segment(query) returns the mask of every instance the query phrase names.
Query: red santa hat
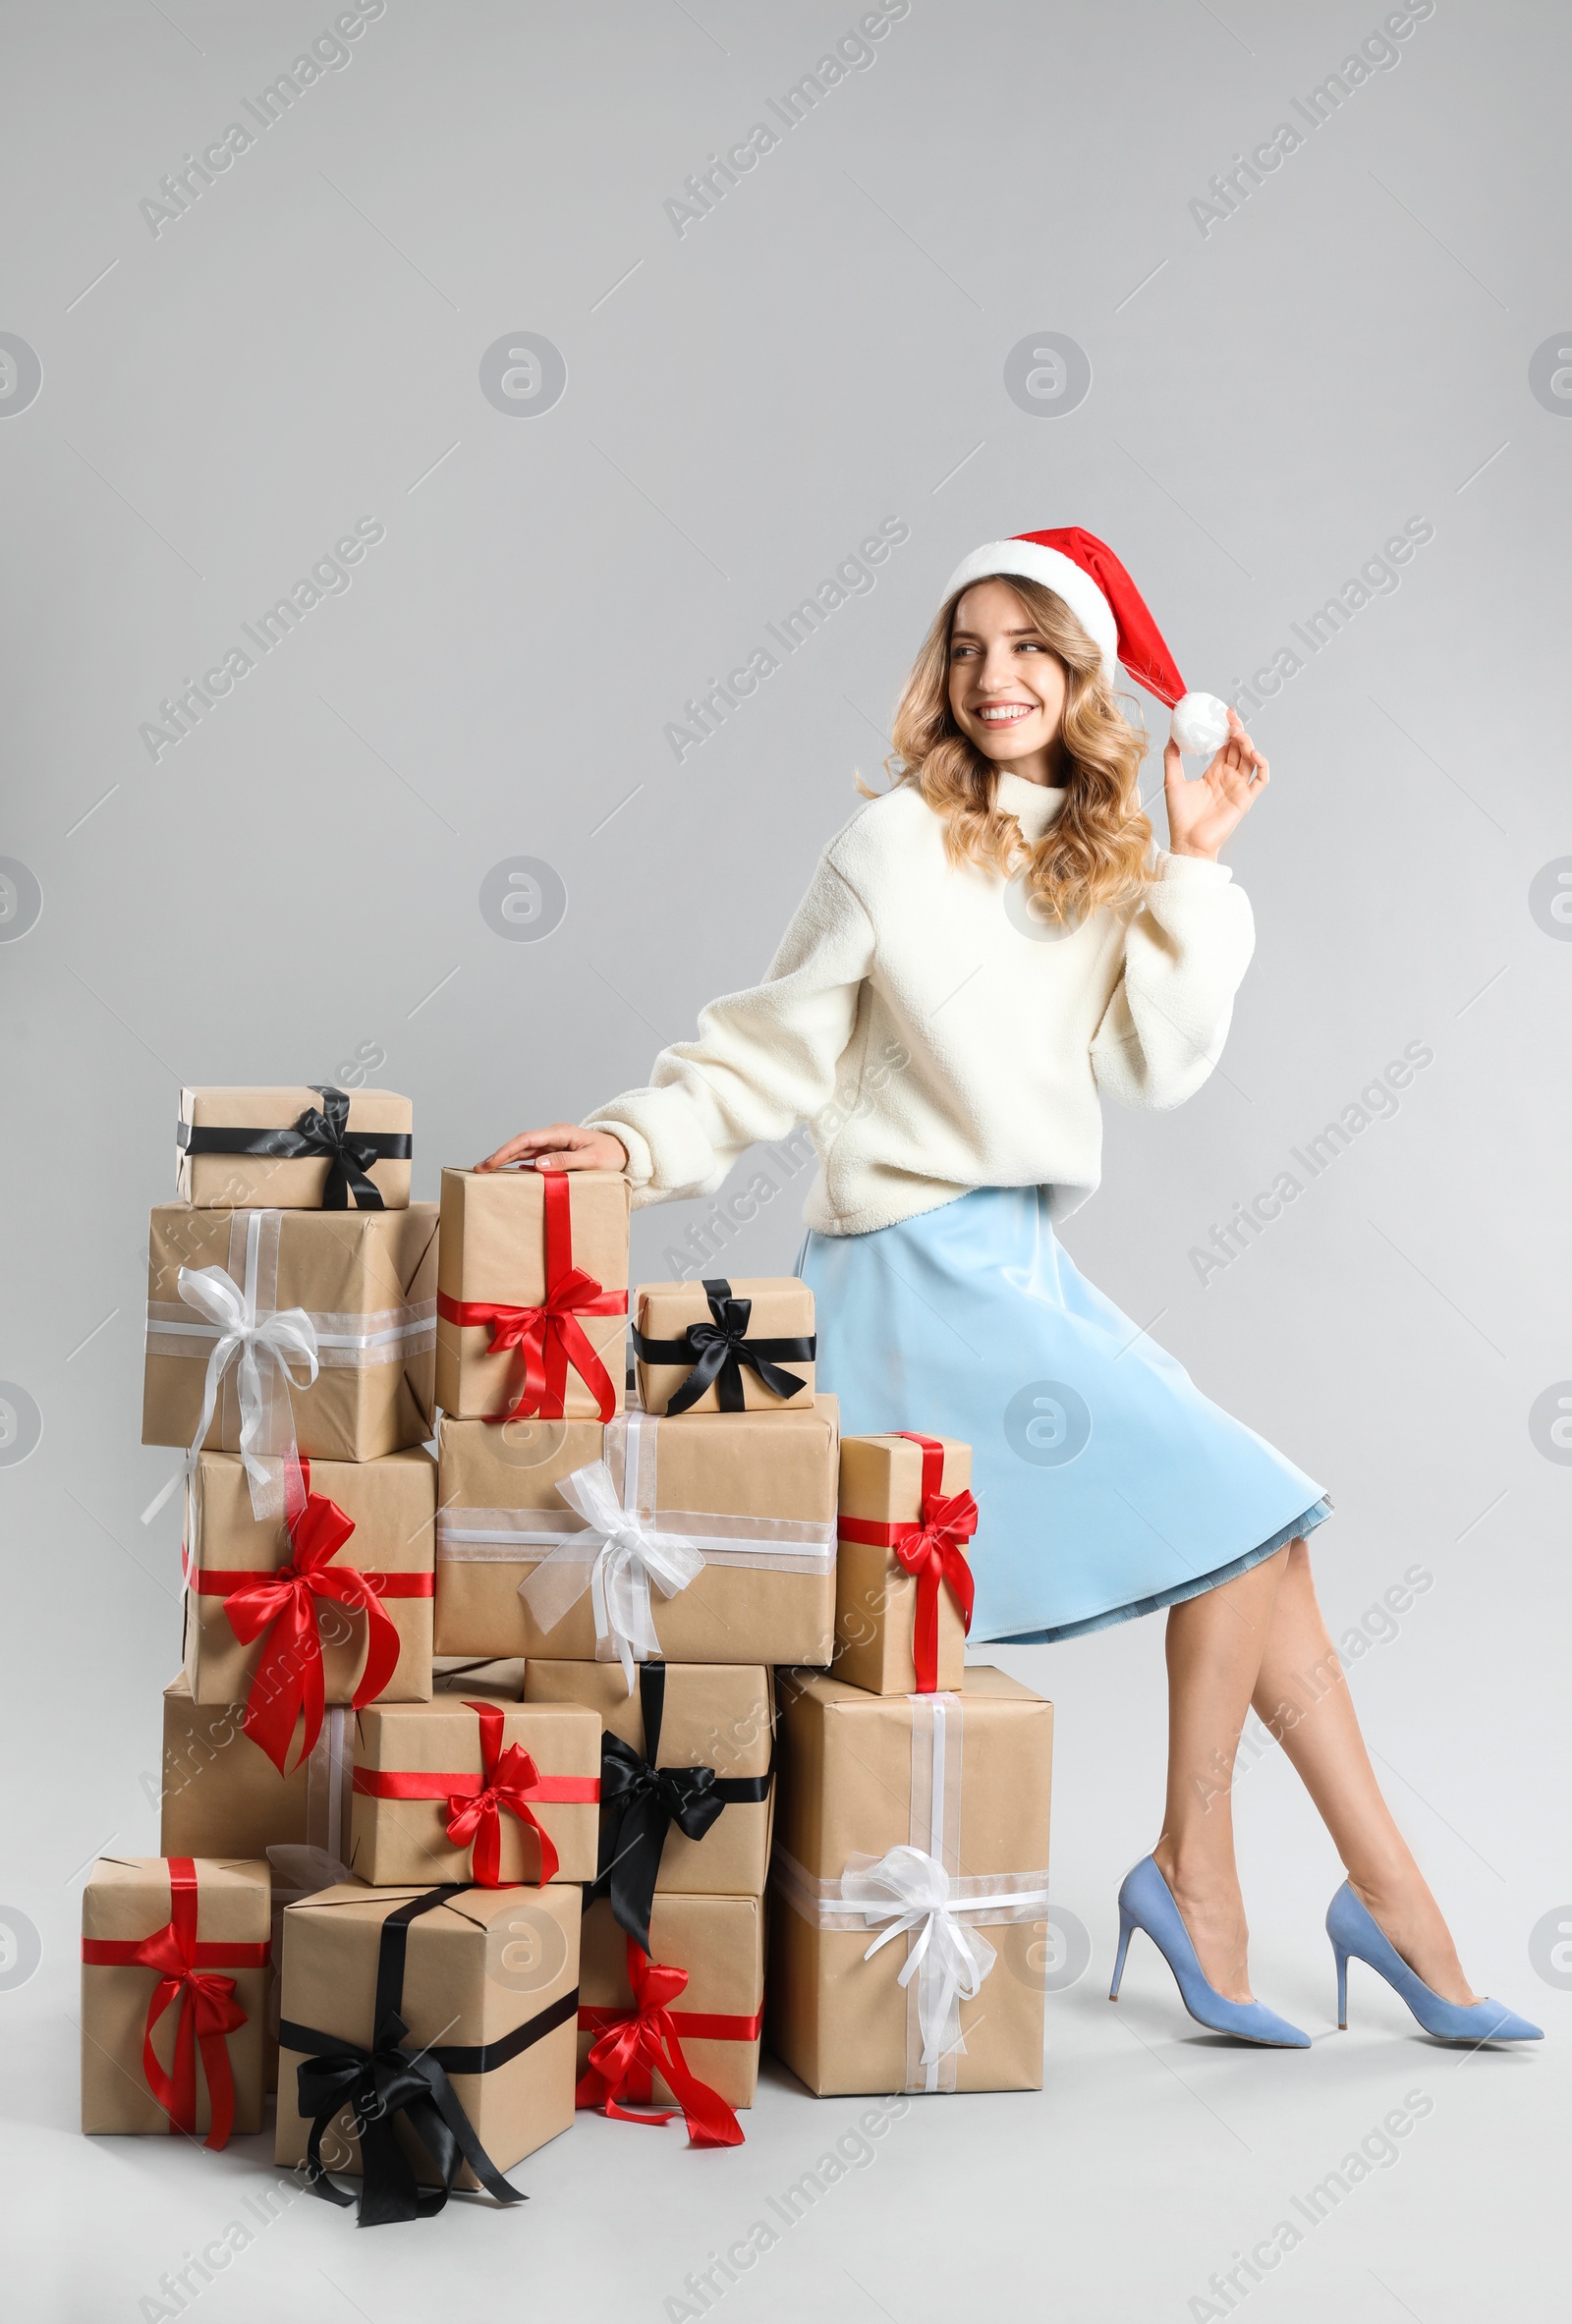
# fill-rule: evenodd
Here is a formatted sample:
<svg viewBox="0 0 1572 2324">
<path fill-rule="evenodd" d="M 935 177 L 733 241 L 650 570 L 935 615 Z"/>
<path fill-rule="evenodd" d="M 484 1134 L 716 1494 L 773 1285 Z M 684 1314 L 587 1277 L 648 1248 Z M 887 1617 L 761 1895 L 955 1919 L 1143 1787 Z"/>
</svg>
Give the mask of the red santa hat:
<svg viewBox="0 0 1572 2324">
<path fill-rule="evenodd" d="M 985 544 L 965 558 L 947 582 L 946 596 L 987 578 L 1021 576 L 1049 588 L 1064 601 L 1100 651 L 1105 676 L 1114 683 L 1117 664 L 1172 711 L 1171 734 L 1183 752 L 1210 755 L 1228 739 L 1227 706 L 1215 695 L 1188 692 L 1154 620 L 1125 569 L 1107 545 L 1082 527 L 1036 531 Z"/>
</svg>

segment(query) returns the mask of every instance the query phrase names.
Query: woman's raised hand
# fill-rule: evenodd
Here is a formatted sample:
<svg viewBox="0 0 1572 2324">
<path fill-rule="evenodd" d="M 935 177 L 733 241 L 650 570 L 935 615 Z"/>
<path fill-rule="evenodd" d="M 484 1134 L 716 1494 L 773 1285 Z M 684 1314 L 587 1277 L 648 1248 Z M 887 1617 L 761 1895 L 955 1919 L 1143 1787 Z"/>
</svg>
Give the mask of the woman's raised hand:
<svg viewBox="0 0 1572 2324">
<path fill-rule="evenodd" d="M 1216 859 L 1218 851 L 1269 780 L 1268 762 L 1255 747 L 1236 711 L 1228 709 L 1230 736 L 1202 775 L 1193 781 L 1186 779 L 1180 747 L 1170 739 L 1164 753 L 1165 794 L 1170 853 Z"/>
<path fill-rule="evenodd" d="M 475 1167 L 485 1173 L 525 1159 L 543 1169 L 625 1171 L 629 1160 L 622 1142 L 611 1134 L 562 1123 L 516 1135 Z"/>
</svg>

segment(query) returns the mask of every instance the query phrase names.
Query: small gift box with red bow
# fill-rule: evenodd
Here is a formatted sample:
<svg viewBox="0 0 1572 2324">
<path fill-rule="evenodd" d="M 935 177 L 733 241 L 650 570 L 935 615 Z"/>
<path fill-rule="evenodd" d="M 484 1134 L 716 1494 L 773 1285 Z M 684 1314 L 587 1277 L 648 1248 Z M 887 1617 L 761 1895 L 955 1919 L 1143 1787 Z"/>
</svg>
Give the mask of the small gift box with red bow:
<svg viewBox="0 0 1572 2324">
<path fill-rule="evenodd" d="M 442 1174 L 437 1301 L 437 1401 L 453 1416 L 502 1422 L 515 1417 L 607 1420 L 624 1407 L 630 1188 L 622 1173 L 540 1171 L 532 1168 L 482 1173 L 446 1168 Z"/>
<path fill-rule="evenodd" d="M 409 1098 L 384 1089 L 361 1088 L 350 1091 L 328 1084 L 261 1087 L 183 1087 L 177 1133 L 177 1196 L 198 1208 L 402 1209 L 410 1202 L 412 1106 Z"/>
<path fill-rule="evenodd" d="M 661 1893 L 654 1898 L 648 1955 L 618 1925 L 609 1902 L 592 1903 L 583 1915 L 578 2105 L 598 2108 L 615 2119 L 661 2123 L 681 2115 L 696 2145 L 731 2145 L 744 2139 L 733 2110 L 751 2107 L 755 2097 L 763 2008 L 763 1906 L 757 1898 Z"/>
<path fill-rule="evenodd" d="M 186 1673 L 196 1704 L 245 1702 L 244 1731 L 283 1772 L 291 1749 L 309 1755 L 321 1727 L 324 1705 L 430 1699 L 436 1466 L 423 1450 L 412 1448 L 365 1464 L 301 1461 L 294 1512 L 276 1520 L 256 1520 L 242 1460 L 225 1454 L 199 1453 L 188 1492 Z"/>
<path fill-rule="evenodd" d="M 361 2226 L 429 2217 L 442 2208 L 449 2189 L 483 2190 L 499 2205 L 520 2202 L 524 2192 L 500 2176 L 573 2124 L 581 1901 L 570 1886 L 486 1889 L 420 1886 L 373 1890 L 356 1881 L 330 1887 L 286 1909 L 275 2160 L 287 2168 L 306 2166 L 312 2194 L 345 2207 L 358 2203 Z M 353 2174 L 363 2182 L 358 2193 L 337 2185 L 333 2174 Z"/>
<path fill-rule="evenodd" d="M 780 1411 L 813 1408 L 815 1347 L 814 1292 L 797 1278 L 718 1279 L 638 1286 L 634 1303 L 633 1342 L 643 1408 L 652 1413 Z"/>
<path fill-rule="evenodd" d="M 577 1704 L 521 1704 L 479 1695 L 469 1701 L 444 1693 L 426 1704 L 373 1706 L 358 1714 L 355 1751 L 353 1835 L 349 1862 L 357 1876 L 375 1886 L 416 1882 L 469 1882 L 478 1886 L 592 1881 L 596 1871 L 600 1772 L 600 1723 L 597 1714 Z"/>
<path fill-rule="evenodd" d="M 89 1875 L 83 1902 L 82 2051 L 82 2128 L 89 2133 L 178 2132 L 221 2148 L 232 2133 L 261 2129 L 269 1964 L 270 1869 L 265 1861 L 232 1858 L 99 1858 Z"/>
<path fill-rule="evenodd" d="M 958 1440 L 898 1433 L 842 1439 L 840 1454 L 835 1673 L 848 1683 L 877 1694 L 961 1688 L 974 1595 L 970 1554 L 979 1512 L 970 1490 L 971 1447 Z"/>
</svg>

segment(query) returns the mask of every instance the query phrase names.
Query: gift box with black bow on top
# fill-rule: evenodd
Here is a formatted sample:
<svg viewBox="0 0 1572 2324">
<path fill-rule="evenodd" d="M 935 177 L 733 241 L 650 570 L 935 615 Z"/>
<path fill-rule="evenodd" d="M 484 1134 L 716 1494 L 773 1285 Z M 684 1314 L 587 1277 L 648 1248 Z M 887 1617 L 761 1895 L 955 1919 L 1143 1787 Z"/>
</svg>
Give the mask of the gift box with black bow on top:
<svg viewBox="0 0 1572 2324">
<path fill-rule="evenodd" d="M 574 2116 L 581 1904 L 573 1887 L 372 1889 L 351 1881 L 325 1890 L 286 1910 L 275 2158 L 282 2167 L 312 2166 L 311 2192 L 347 2208 L 357 2197 L 334 2183 L 333 2172 L 361 2176 L 360 2224 L 372 2225 L 432 2215 L 452 2188 L 483 2189 L 500 2203 L 523 2199 L 501 2175 L 570 2126 Z"/>
<path fill-rule="evenodd" d="M 410 1200 L 412 1107 L 409 1097 L 370 1087 L 348 1091 L 327 1084 L 264 1087 L 183 1087 L 177 1133 L 177 1196 L 198 1208 L 406 1208 Z"/>
<path fill-rule="evenodd" d="M 645 1284 L 635 1293 L 633 1341 L 642 1405 L 652 1413 L 778 1411 L 812 1409 L 815 1351 L 814 1297 L 808 1286 L 795 1278 L 712 1279 L 702 1281 Z"/>
<path fill-rule="evenodd" d="M 526 1700 L 534 1703 L 574 1703 L 590 1707 L 602 1723 L 600 1856 L 593 1894 L 608 1894 L 617 1922 L 647 1951 L 649 1912 L 654 1892 L 763 1895 L 767 1873 L 771 1820 L 772 1673 L 762 1666 L 644 1663 L 632 1696 L 618 1665 L 536 1659 L 527 1664 Z"/>
</svg>

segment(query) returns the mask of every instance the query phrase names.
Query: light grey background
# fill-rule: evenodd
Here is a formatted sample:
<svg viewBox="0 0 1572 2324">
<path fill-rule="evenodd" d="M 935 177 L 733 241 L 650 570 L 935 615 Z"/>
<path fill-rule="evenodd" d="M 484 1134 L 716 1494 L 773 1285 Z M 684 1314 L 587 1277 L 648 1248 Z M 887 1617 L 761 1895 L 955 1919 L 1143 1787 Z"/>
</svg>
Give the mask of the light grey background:
<svg viewBox="0 0 1572 2324">
<path fill-rule="evenodd" d="M 1564 1731 L 1569 1470 L 1529 1414 L 1572 1370 L 1566 1316 L 1567 925 L 1530 903 L 1572 846 L 1558 737 L 1571 404 L 1545 385 L 1572 331 L 1563 216 L 1569 24 L 1547 1 L 1442 0 L 1314 133 L 1292 109 L 1382 24 L 1378 5 L 1183 0 L 1102 7 L 916 0 L 854 71 L 681 236 L 662 207 L 857 25 L 854 5 L 608 0 L 594 10 L 392 0 L 316 84 L 156 236 L 138 207 L 333 23 L 332 7 L 69 1 L 4 8 L 5 330 L 37 353 L 41 390 L 0 418 L 9 682 L 1 849 L 37 882 L 0 889 L 7 1125 L 1 1376 L 35 1402 L 42 1441 L 0 1473 L 8 1586 L 3 1905 L 42 1934 L 38 1975 L 1 1996 L 9 2209 L 29 2226 L 12 2296 L 36 2317 L 131 2316 L 264 2178 L 260 2141 L 223 2156 L 75 2136 L 74 1948 L 84 1867 L 100 1847 L 152 1851 L 159 1688 L 178 1661 L 175 1522 L 137 1523 L 171 1456 L 139 1446 L 142 1213 L 170 1190 L 177 1087 L 184 1080 L 376 1079 L 415 1096 L 418 1193 L 517 1128 L 588 1108 L 634 1080 L 707 997 L 758 976 L 821 847 L 879 764 L 892 699 L 953 562 L 983 538 L 1084 523 L 1134 570 L 1191 684 L 1228 693 L 1413 517 L 1434 537 L 1257 717 L 1273 785 L 1227 853 L 1256 909 L 1260 944 L 1221 1071 L 1179 1116 L 1109 1118 L 1104 1189 L 1066 1239 L 1093 1278 L 1336 1497 L 1317 1561 L 1339 1636 L 1417 1562 L 1434 1580 L 1355 1678 L 1373 1746 L 1479 1982 L 1546 2022 L 1543 2053 L 1464 2059 L 1429 2047 L 1368 1977 L 1338 2037 L 1320 1913 L 1338 1875 L 1320 1828 L 1269 1750 L 1237 1794 L 1259 1992 L 1324 2037 L 1307 2057 L 1240 2056 L 1197 2035 L 1149 1951 L 1105 2005 L 1116 1879 L 1155 1835 L 1163 1718 L 1159 1625 L 1004 1658 L 1060 1703 L 1054 1884 L 1093 1934 L 1093 1968 L 1051 2004 L 1043 2095 L 927 2103 L 717 2304 L 729 2317 L 929 2320 L 969 2306 L 1097 2319 L 1177 2317 L 1412 2088 L 1435 2111 L 1251 2301 L 1281 2316 L 1449 2320 L 1547 2314 L 1570 2020 L 1544 1916 L 1572 1917 Z M 298 2203 L 199 2297 L 203 2316 L 396 2319 L 513 2297 L 590 2318 L 650 2317 L 831 2143 L 857 2108 L 812 2104 L 776 2072 L 731 2157 L 590 2120 L 521 2172 L 531 2209 L 361 2239 L 326 2207 Z M 679 765 L 661 730 L 890 516 L 911 536 L 801 652 Z M 138 732 L 365 517 L 386 528 L 351 579 L 155 764 Z M 1201 1284 L 1191 1251 L 1412 1041 L 1434 1061 L 1245 1255 Z M 552 867 L 568 907 L 542 941 L 507 942 L 480 913 L 486 873 L 519 856 Z M 480 392 L 481 357 L 529 332 L 561 351 L 567 389 L 549 411 L 514 417 Z M 1073 412 L 1023 410 L 1004 386 L 1011 350 L 1053 331 L 1086 352 L 1093 385 Z M 805 1175 L 718 1246 L 734 1273 L 790 1267 Z M 1190 205 L 1283 121 L 1306 141 L 1207 233 Z M 642 1216 L 634 1263 L 646 1276 L 711 1204 Z"/>
</svg>

